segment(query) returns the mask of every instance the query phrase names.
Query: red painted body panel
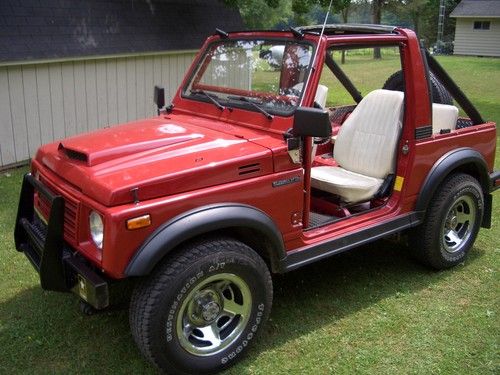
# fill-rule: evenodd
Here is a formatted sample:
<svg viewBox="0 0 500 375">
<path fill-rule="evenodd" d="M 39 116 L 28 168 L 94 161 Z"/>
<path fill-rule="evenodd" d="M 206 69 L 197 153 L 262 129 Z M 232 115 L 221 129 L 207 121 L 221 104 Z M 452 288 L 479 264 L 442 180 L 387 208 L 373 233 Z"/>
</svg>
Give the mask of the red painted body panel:
<svg viewBox="0 0 500 375">
<path fill-rule="evenodd" d="M 406 194 L 409 196 L 415 196 L 419 193 L 421 186 L 434 163 L 447 153 L 455 149 L 463 147 L 471 147 L 480 152 L 484 158 L 490 172 L 493 171 L 496 142 L 496 128 L 494 123 L 490 122 L 485 124 L 457 130 L 452 134 L 435 135 L 431 138 L 418 142 L 415 146 L 415 159 L 411 173 L 411 184 L 408 186 Z"/>
<path fill-rule="evenodd" d="M 258 170 L 252 175 L 261 175 L 273 173 L 271 150 L 248 141 L 245 137 L 258 140 L 263 136 L 254 132 L 233 130 L 236 135 L 231 135 L 227 132 L 216 131 L 197 125 L 200 121 L 184 115 L 174 115 L 122 125 L 66 139 L 61 144 L 67 149 L 85 154 L 88 158 L 88 162 L 70 159 L 59 147 L 58 142 L 44 146 L 38 151 L 36 159 L 73 185 L 79 187 L 83 193 L 104 205 L 111 206 L 132 202 L 134 198 L 130 190 L 140 186 L 138 199 L 145 200 L 248 178 L 243 166 L 258 164 Z M 219 124 L 220 128 L 224 128 L 226 124 Z"/>
<path fill-rule="evenodd" d="M 306 141 L 304 167 L 291 162 L 282 134 L 293 126 L 293 116 L 277 116 L 271 121 L 260 113 L 249 109 L 220 110 L 211 103 L 182 97 L 181 90 L 195 69 L 201 57 L 199 53 L 173 100 L 173 113 L 69 138 L 40 148 L 32 165 L 33 173 L 40 172 L 48 182 L 49 187 L 69 199 L 77 202 L 77 232 L 73 238 L 65 237 L 67 242 L 112 278 L 122 278 L 127 265 L 145 239 L 159 226 L 175 216 L 195 208 L 215 203 L 242 203 L 258 208 L 271 217 L 281 232 L 287 252 L 360 230 L 409 212 L 414 209 L 417 194 L 434 163 L 447 152 L 458 147 L 473 147 L 482 153 L 491 172 L 495 150 L 495 125 L 490 123 L 419 141 L 415 141 L 415 128 L 431 125 L 431 110 L 423 63 L 418 40 L 411 30 L 398 29 L 395 35 L 339 35 L 320 38 L 309 34 L 303 39 L 313 44 L 318 52 L 308 85 L 301 102 L 305 106 L 312 106 L 327 47 L 338 45 L 400 45 L 406 85 L 404 124 L 399 150 L 408 145 L 409 153 L 399 152 L 397 158 L 397 175 L 404 178 L 401 191 L 394 191 L 387 203 L 377 209 L 315 229 L 304 231 L 301 223 L 292 225 L 292 216 L 301 215 L 304 223 L 308 220 L 310 199 L 310 143 Z M 91 210 L 96 210 L 104 216 L 104 251 L 97 249 L 89 238 L 88 215 Z M 266 37 L 293 40 L 292 33 L 276 32 L 245 32 L 230 35 L 236 38 Z M 152 226 L 132 231 L 126 229 L 125 220 L 146 214 L 151 214 Z M 273 181 L 289 179 L 297 176 L 301 181 L 273 188 Z M 214 36 L 208 39 L 201 51 L 220 37 Z M 130 191 L 137 188 L 137 197 Z"/>
<path fill-rule="evenodd" d="M 221 184 L 217 186 L 186 192 L 140 202 L 111 207 L 106 207 L 92 200 L 57 177 L 51 171 L 34 161 L 33 166 L 34 171 L 39 171 L 53 182 L 64 196 L 70 196 L 81 202 L 79 221 L 81 225 L 77 241 L 71 241 L 70 244 L 80 250 L 111 277 L 119 278 L 124 276 L 123 271 L 137 249 L 148 235 L 152 233 L 159 225 L 180 214 L 194 208 L 215 203 L 222 203 L 237 202 L 256 207 L 267 213 L 275 222 L 280 230 L 284 235 L 297 230 L 291 223 L 291 217 L 294 212 L 302 212 L 302 192 L 301 183 L 286 185 L 274 188 L 272 182 L 279 179 L 286 179 L 299 176 L 301 182 L 303 173 L 301 168 L 260 177 L 255 177 L 236 182 Z M 90 208 L 95 209 L 105 216 L 104 250 L 102 254 L 89 242 L 88 225 L 88 217 Z M 126 220 L 149 213 L 153 222 L 150 227 L 132 231 L 126 230 Z"/>
</svg>

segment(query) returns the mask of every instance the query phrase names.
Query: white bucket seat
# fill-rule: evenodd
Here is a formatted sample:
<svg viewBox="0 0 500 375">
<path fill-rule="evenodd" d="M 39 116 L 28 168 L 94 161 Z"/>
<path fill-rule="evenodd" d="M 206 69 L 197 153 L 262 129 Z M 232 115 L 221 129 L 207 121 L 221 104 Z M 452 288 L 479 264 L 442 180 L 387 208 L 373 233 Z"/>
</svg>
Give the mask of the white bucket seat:
<svg viewBox="0 0 500 375">
<path fill-rule="evenodd" d="M 334 158 L 340 167 L 322 166 L 311 168 L 311 186 L 317 189 L 339 195 L 345 203 L 355 203 L 369 200 L 376 194 L 386 177 L 395 172 L 396 156 L 396 148 L 401 134 L 404 100 L 404 94 L 400 91 L 380 90 L 371 91 L 358 105 L 341 127 L 334 146 Z"/>
</svg>

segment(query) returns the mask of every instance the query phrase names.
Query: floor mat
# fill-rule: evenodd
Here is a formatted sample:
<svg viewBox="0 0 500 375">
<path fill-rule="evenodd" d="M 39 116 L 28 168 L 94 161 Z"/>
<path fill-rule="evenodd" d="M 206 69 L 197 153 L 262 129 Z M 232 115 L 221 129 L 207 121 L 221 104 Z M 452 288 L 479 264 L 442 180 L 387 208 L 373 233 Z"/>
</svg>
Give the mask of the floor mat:
<svg viewBox="0 0 500 375">
<path fill-rule="evenodd" d="M 320 226 L 324 224 L 335 220 L 339 217 L 319 213 L 313 212 L 310 213 L 309 224 L 309 228 L 314 227 Z"/>
</svg>

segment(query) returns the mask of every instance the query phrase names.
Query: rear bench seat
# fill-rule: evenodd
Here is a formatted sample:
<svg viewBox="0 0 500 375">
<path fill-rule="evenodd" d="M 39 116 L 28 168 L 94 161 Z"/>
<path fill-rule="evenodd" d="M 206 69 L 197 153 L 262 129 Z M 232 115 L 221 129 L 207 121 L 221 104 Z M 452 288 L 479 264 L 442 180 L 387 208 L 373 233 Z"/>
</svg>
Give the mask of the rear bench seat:
<svg viewBox="0 0 500 375">
<path fill-rule="evenodd" d="M 432 123 L 433 133 L 436 134 L 444 133 L 455 130 L 458 117 L 458 107 L 451 105 L 440 104 L 434 103 L 432 106 Z"/>
</svg>

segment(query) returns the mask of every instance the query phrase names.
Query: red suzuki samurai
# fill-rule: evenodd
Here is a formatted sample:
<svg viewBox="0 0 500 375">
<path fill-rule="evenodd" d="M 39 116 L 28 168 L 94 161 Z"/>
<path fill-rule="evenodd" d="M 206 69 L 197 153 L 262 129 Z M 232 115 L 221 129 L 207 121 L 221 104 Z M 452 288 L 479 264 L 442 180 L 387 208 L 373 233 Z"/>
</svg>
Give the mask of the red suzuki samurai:
<svg viewBox="0 0 500 375">
<path fill-rule="evenodd" d="M 361 25 L 329 25 L 305 27 L 286 31 L 216 33 L 204 43 L 170 105 L 165 108 L 164 89 L 155 87 L 155 100 L 160 114 L 155 117 L 76 136 L 43 146 L 38 151 L 23 182 L 15 230 L 16 249 L 25 253 L 40 275 L 42 289 L 73 292 L 94 309 L 107 308 L 115 286 L 131 280 L 130 324 L 133 337 L 144 356 L 164 372 L 203 373 L 218 371 L 235 363 L 250 345 L 270 313 L 273 293 L 271 273 L 283 273 L 398 232 L 408 233 L 408 247 L 419 260 L 439 270 L 464 261 L 481 227 L 490 228 L 492 211 L 492 192 L 500 186 L 500 173 L 493 170 L 496 142 L 496 124 L 485 120 L 441 66 L 420 44 L 412 30 L 385 26 Z"/>
</svg>

